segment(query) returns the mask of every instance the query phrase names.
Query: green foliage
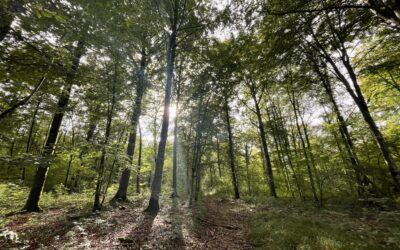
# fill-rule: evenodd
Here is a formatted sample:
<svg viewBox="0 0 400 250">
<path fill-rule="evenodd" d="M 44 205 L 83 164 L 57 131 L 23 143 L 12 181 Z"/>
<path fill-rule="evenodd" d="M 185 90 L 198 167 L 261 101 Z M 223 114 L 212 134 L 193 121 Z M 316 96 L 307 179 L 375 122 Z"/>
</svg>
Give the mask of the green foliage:
<svg viewBox="0 0 400 250">
<path fill-rule="evenodd" d="M 400 241 L 398 218 L 398 212 L 378 212 L 373 209 L 366 209 L 354 208 L 350 211 L 337 206 L 320 209 L 310 205 L 283 201 L 280 202 L 269 200 L 267 204 L 260 207 L 261 211 L 256 214 L 251 220 L 251 228 L 250 239 L 257 249 L 391 249 L 398 248 L 399 239 Z"/>
</svg>

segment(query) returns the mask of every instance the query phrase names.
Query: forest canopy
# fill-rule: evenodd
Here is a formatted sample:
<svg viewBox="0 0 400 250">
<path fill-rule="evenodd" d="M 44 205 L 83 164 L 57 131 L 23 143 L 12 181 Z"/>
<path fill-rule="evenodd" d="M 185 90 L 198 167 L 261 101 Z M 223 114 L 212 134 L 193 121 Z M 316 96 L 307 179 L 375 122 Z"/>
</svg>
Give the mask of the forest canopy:
<svg viewBox="0 0 400 250">
<path fill-rule="evenodd" d="M 396 0 L 312 0 L 308 1 L 250 0 L 96 0 L 0 0 L 0 227 L 0 248 L 19 247 L 75 247 L 53 237 L 66 239 L 69 232 L 52 231 L 52 240 L 35 240 L 35 224 L 17 227 L 17 221 L 33 218 L 47 226 L 56 221 L 90 231 L 86 224 L 72 224 L 70 217 L 85 217 L 88 211 L 93 221 L 109 221 L 120 213 L 132 220 L 138 216 L 151 217 L 150 229 L 156 215 L 160 220 L 170 213 L 172 222 L 195 218 L 194 231 L 200 232 L 196 223 L 226 230 L 238 230 L 243 238 L 222 238 L 221 243 L 181 235 L 166 247 L 172 249 L 208 247 L 212 249 L 292 248 L 331 249 L 399 247 L 400 163 L 400 2 Z M 346 224 L 345 214 L 352 213 L 349 207 L 360 209 L 360 218 L 371 216 L 377 225 L 376 237 L 364 242 L 356 235 L 341 235 L 328 225 L 339 219 L 341 227 L 358 227 L 360 235 L 370 235 L 364 224 Z M 139 249 L 144 246 L 139 234 L 116 236 L 123 230 L 116 226 L 107 240 Z M 323 221 L 302 232 L 294 229 L 304 223 L 295 217 L 280 216 L 283 211 L 290 213 L 296 208 L 302 219 Z M 265 239 L 271 228 L 285 224 L 281 238 Z M 106 249 L 95 236 L 87 247 Z M 43 215 L 52 211 L 57 215 L 51 223 Z M 223 218 L 228 221 L 234 218 L 236 225 L 221 226 Z M 218 207 L 226 212 L 218 223 Z M 11 237 L 7 232 L 22 235 L 23 240 Z"/>
</svg>

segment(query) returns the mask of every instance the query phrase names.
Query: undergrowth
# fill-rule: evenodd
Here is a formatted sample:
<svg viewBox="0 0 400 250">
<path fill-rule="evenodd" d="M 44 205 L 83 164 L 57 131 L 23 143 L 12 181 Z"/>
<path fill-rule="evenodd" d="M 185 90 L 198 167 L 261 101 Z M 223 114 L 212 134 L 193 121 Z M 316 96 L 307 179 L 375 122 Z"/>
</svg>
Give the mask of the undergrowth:
<svg viewBox="0 0 400 250">
<path fill-rule="evenodd" d="M 269 200 L 268 202 L 258 206 L 257 212 L 253 216 L 250 222 L 251 226 L 250 241 L 258 249 L 400 249 L 400 213 L 398 210 L 384 211 L 372 208 L 360 207 L 362 206 L 350 208 L 343 206 L 331 205 L 324 208 L 319 208 L 309 203 L 302 203 L 294 202 Z"/>
</svg>

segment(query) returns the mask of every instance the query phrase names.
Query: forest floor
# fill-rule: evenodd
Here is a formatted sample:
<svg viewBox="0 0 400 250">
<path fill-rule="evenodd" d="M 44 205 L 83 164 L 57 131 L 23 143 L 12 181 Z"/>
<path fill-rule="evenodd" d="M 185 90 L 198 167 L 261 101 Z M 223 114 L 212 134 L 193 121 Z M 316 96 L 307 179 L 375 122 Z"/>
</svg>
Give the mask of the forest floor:
<svg viewBox="0 0 400 250">
<path fill-rule="evenodd" d="M 61 194 L 57 196 L 45 193 L 43 197 L 44 212 L 28 214 L 12 213 L 21 208 L 26 197 L 22 197 L 26 192 L 15 187 L 11 189 L 2 189 L 0 195 L 8 198 L 0 200 L 0 249 L 369 249 L 400 249 L 400 211 L 394 207 L 369 207 L 353 204 L 340 204 L 330 203 L 321 208 L 310 202 L 296 202 L 280 199 L 249 200 L 245 201 L 220 198 L 215 195 L 202 197 L 196 206 L 189 207 L 182 201 L 173 201 L 168 196 L 161 199 L 161 210 L 156 217 L 143 213 L 149 195 L 143 194 L 130 198 L 132 202 L 127 202 L 114 207 L 107 204 L 101 213 L 92 213 L 90 209 L 91 205 L 92 192 L 77 194 Z"/>
<path fill-rule="evenodd" d="M 126 203 L 98 214 L 88 213 L 81 213 L 77 211 L 67 211 L 61 208 L 49 209 L 41 213 L 12 215 L 5 227 L 8 232 L 17 232 L 19 240 L 0 241 L 0 249 L 14 248 L 19 249 L 254 249 L 248 242 L 249 228 L 248 222 L 250 209 L 244 202 L 223 200 L 214 198 L 206 198 L 202 205 L 190 208 L 185 205 L 174 203 L 164 206 L 156 217 L 143 213 L 145 202 Z"/>
</svg>

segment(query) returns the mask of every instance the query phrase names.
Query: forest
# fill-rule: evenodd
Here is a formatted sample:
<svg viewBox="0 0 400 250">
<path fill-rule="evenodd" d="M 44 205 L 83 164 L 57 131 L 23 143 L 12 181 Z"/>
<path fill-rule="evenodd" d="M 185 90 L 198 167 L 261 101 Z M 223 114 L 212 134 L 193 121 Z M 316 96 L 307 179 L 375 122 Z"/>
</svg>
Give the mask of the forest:
<svg viewBox="0 0 400 250">
<path fill-rule="evenodd" d="M 86 0 L 0 0 L 0 249 L 400 249 L 400 0 L 395 0 Z"/>
</svg>

